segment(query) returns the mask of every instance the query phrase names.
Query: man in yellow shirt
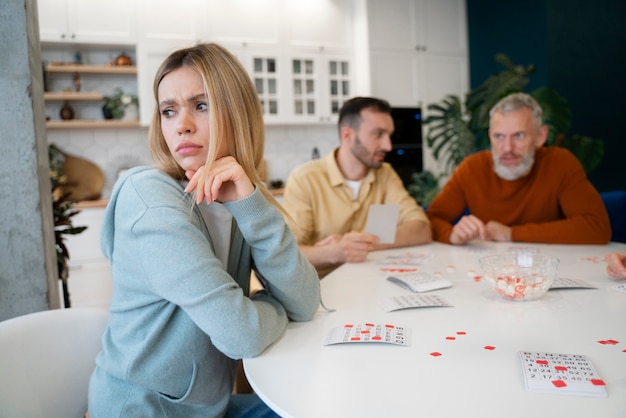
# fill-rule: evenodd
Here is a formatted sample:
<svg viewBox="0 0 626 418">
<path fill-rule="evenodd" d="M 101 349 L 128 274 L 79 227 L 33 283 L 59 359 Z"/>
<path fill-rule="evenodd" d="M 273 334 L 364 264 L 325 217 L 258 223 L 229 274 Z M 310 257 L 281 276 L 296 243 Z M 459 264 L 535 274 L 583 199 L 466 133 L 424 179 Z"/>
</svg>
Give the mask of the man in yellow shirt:
<svg viewBox="0 0 626 418">
<path fill-rule="evenodd" d="M 376 98 L 356 97 L 346 102 L 340 111 L 338 124 L 340 140 L 340 146 L 329 153 L 325 158 L 308 162 L 294 169 L 287 180 L 284 195 L 284 207 L 292 218 L 290 224 L 302 252 L 317 269 L 320 279 L 342 263 L 365 261 L 369 252 L 374 250 L 417 245 L 431 242 L 432 234 L 429 221 L 423 210 L 407 192 L 400 178 L 390 165 L 384 161 L 387 152 L 392 150 L 391 138 L 394 128 L 389 102 Z M 378 237 L 364 232 L 369 209 L 371 204 L 400 204 L 400 211 L 394 244 L 380 244 Z"/>
</svg>

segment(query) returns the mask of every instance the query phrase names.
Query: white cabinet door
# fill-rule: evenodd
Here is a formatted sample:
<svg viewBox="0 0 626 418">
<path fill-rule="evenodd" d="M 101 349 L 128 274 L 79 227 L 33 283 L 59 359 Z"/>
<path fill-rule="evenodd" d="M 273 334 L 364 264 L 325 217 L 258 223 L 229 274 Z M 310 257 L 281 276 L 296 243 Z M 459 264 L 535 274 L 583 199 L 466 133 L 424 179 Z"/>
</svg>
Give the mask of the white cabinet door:
<svg viewBox="0 0 626 418">
<path fill-rule="evenodd" d="M 177 48 L 173 45 L 169 45 L 165 42 L 155 41 L 144 41 L 138 43 L 137 50 L 138 73 L 137 77 L 139 96 L 140 97 L 139 104 L 140 124 L 148 127 L 151 123 L 156 104 L 153 91 L 153 84 L 156 73 L 159 67 L 166 57 Z"/>
<path fill-rule="evenodd" d="M 467 54 L 467 33 L 465 0 L 390 0 L 384 1 L 368 0 L 370 48 L 374 49 L 445 53 L 450 54 Z"/>
<path fill-rule="evenodd" d="M 372 94 L 386 98 L 393 106 L 420 106 L 425 110 L 429 104 L 439 101 L 449 94 L 463 95 L 468 90 L 468 65 L 465 5 L 463 0 L 392 0 L 385 2 L 370 0 L 368 4 L 371 48 L 370 58 Z"/>
<path fill-rule="evenodd" d="M 185 46 L 194 44 L 204 37 L 207 24 L 207 12 L 205 3 L 197 0 L 138 0 L 137 19 L 139 43 L 144 40 L 164 42 L 171 46 Z"/>
<path fill-rule="evenodd" d="M 76 37 L 78 42 L 120 44 L 136 44 L 134 1 L 122 0 L 68 0 L 68 17 L 70 25 L 70 30 Z"/>
<path fill-rule="evenodd" d="M 354 11 L 354 0 L 327 0 L 303 1 L 283 0 L 283 22 L 287 46 L 305 47 L 348 48 L 353 47 L 354 25 L 353 21 Z"/>
<path fill-rule="evenodd" d="M 286 79 L 287 67 L 284 57 L 275 50 L 265 50 L 253 47 L 249 49 L 245 48 L 236 51 L 240 60 L 248 72 L 254 84 L 262 106 L 264 121 L 267 123 L 279 123 L 286 121 L 286 93 L 284 83 L 280 81 Z"/>
<path fill-rule="evenodd" d="M 374 50 L 393 50 L 410 51 L 414 49 L 417 41 L 416 26 L 416 0 L 389 0 L 385 1 L 375 0 L 368 0 L 368 22 L 370 46 Z"/>
<path fill-rule="evenodd" d="M 69 25 L 67 13 L 67 7 L 65 1 L 51 0 L 38 0 L 37 4 L 38 8 L 39 29 L 41 41 L 59 42 L 68 41 L 75 41 L 69 31 Z"/>
<path fill-rule="evenodd" d="M 70 256 L 69 265 L 77 267 L 85 263 L 96 262 L 105 262 L 107 261 L 100 249 L 100 242 L 101 228 L 105 210 L 105 207 L 88 208 L 78 209 L 79 213 L 72 218 L 74 227 L 87 226 L 86 230 L 79 234 L 65 236 L 65 242 Z"/>
<path fill-rule="evenodd" d="M 420 75 L 423 74 L 423 62 L 416 54 L 396 51 L 374 50 L 370 54 L 371 88 L 372 95 L 389 101 L 392 106 L 397 107 L 414 107 L 423 105 L 424 93 L 422 88 Z"/>
<path fill-rule="evenodd" d="M 430 53 L 454 55 L 465 55 L 468 53 L 467 38 L 467 21 L 465 4 L 465 0 L 421 0 L 416 8 L 417 16 L 421 17 L 418 23 L 416 32 L 417 38 L 416 47 L 420 46 L 422 51 Z"/>
<path fill-rule="evenodd" d="M 352 64 L 351 57 L 344 54 L 310 53 L 294 54 L 289 59 L 290 72 L 289 79 L 289 94 L 290 100 L 289 107 L 290 117 L 294 122 L 335 123 L 338 112 L 344 102 L 353 95 L 352 70 Z"/>
<path fill-rule="evenodd" d="M 134 23 L 135 15 L 134 3 L 126 0 L 109 0 L 105 2 L 98 0 L 38 0 L 38 4 L 40 27 L 40 37 L 42 41 L 130 45 L 136 43 L 136 36 Z"/>
<path fill-rule="evenodd" d="M 390 0 L 383 2 L 375 0 L 368 0 L 368 16 L 370 49 L 371 89 L 373 95 L 386 99 L 395 107 L 421 107 L 423 114 L 427 117 L 429 105 L 440 101 L 450 94 L 463 98 L 469 87 L 469 76 L 467 46 L 467 32 L 465 2 L 461 0 Z M 423 150 L 424 168 L 436 172 L 440 171 L 429 149 L 424 145 Z"/>
<path fill-rule="evenodd" d="M 207 40 L 219 43 L 235 44 L 242 45 L 248 43 L 253 43 L 263 45 L 275 45 L 279 43 L 281 22 L 282 0 L 257 0 L 253 1 L 247 0 L 207 0 L 206 27 L 205 35 Z"/>
</svg>

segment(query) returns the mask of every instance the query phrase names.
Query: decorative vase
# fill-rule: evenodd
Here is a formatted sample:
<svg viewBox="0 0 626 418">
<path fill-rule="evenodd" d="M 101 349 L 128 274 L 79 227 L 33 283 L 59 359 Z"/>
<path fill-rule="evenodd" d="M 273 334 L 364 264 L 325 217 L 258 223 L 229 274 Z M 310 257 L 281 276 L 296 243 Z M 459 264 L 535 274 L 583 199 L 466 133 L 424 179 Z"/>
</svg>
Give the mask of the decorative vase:
<svg viewBox="0 0 626 418">
<path fill-rule="evenodd" d="M 116 57 L 114 61 L 114 65 L 121 66 L 128 65 L 132 65 L 132 61 L 130 57 L 124 52 L 121 53 L 121 54 Z"/>
<path fill-rule="evenodd" d="M 104 119 L 109 120 L 113 119 L 113 114 L 111 110 L 105 105 L 102 107 L 102 111 Z"/>
<path fill-rule="evenodd" d="M 60 111 L 60 116 L 62 120 L 70 120 L 74 118 L 74 111 L 71 106 L 70 106 L 68 101 L 65 101 L 65 102 Z"/>
<path fill-rule="evenodd" d="M 127 121 L 137 120 L 138 118 L 138 108 L 136 104 L 132 103 L 131 103 L 124 108 L 124 115 L 121 119 Z"/>
</svg>

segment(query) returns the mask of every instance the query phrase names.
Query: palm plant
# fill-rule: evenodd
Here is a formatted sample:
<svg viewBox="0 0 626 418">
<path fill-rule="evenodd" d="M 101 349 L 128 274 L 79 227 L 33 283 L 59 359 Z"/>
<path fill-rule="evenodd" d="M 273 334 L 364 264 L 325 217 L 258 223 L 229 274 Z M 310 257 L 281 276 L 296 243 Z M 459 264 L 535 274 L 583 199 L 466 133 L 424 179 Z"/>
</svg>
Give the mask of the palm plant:
<svg viewBox="0 0 626 418">
<path fill-rule="evenodd" d="M 62 187 L 66 180 L 63 170 L 64 160 L 64 154 L 54 145 L 49 145 L 49 151 L 50 177 L 52 189 L 52 197 L 56 251 L 57 257 L 58 277 L 61 281 L 66 309 L 70 307 L 70 302 L 67 282 L 69 270 L 68 263 L 70 256 L 64 241 L 65 239 L 64 235 L 74 235 L 82 232 L 88 227 L 84 226 L 74 226 L 72 218 L 80 212 L 74 209 L 76 202 L 68 199 L 70 193 L 64 193 Z"/>
<path fill-rule="evenodd" d="M 489 148 L 488 130 L 489 126 L 489 111 L 495 103 L 508 94 L 516 92 L 523 92 L 529 81 L 529 77 L 535 70 L 534 65 L 524 66 L 514 65 L 505 54 L 497 54 L 495 60 L 505 67 L 501 71 L 490 76 L 478 87 L 467 94 L 464 105 L 457 96 L 449 95 L 439 103 L 428 105 L 429 115 L 422 123 L 429 128 L 426 137 L 428 145 L 432 148 L 434 159 L 443 161 L 444 175 L 448 174 L 470 153 Z M 579 160 L 587 172 L 593 170 L 601 161 L 604 151 L 604 145 L 601 140 L 579 135 L 567 136 L 571 123 L 571 113 L 567 101 L 554 90 L 544 86 L 529 93 L 543 107 L 544 123 L 550 128 L 546 146 L 559 146 L 569 149 Z"/>
</svg>

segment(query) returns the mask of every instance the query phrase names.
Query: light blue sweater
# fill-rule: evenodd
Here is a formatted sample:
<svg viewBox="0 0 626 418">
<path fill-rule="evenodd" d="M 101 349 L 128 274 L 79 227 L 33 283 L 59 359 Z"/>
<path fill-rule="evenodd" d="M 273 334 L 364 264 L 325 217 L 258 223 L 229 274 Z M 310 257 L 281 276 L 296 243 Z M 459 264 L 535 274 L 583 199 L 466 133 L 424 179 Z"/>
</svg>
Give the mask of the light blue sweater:
<svg viewBox="0 0 626 418">
<path fill-rule="evenodd" d="M 256 356 L 281 336 L 289 320 L 304 321 L 311 319 L 317 310 L 320 298 L 319 281 L 315 270 L 299 251 L 295 240 L 279 212 L 258 190 L 244 199 L 223 204 L 233 216 L 229 262 L 226 272 L 214 254 L 212 241 L 198 208 L 175 180 L 156 168 L 140 167 L 131 170 L 116 184 L 106 211 L 101 240 L 102 250 L 112 264 L 113 292 L 108 326 L 103 337 L 103 346 L 89 387 L 89 412 L 91 418 L 128 416 L 219 417 L 224 415 L 233 385 L 237 359 Z M 267 281 L 268 291 L 247 297 L 252 267 Z"/>
</svg>

